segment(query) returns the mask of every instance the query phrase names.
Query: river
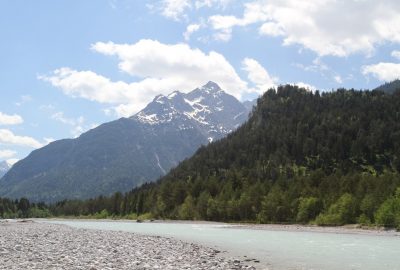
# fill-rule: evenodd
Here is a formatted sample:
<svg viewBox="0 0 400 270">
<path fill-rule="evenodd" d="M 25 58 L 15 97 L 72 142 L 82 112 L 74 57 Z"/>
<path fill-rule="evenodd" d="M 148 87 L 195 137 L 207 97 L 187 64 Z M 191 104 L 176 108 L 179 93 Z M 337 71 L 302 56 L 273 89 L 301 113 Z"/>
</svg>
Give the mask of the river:
<svg viewBox="0 0 400 270">
<path fill-rule="evenodd" d="M 46 220 L 48 222 L 67 225 L 77 228 L 124 231 L 147 235 L 153 235 L 176 238 L 181 240 L 198 243 L 220 249 L 234 256 L 252 258 L 260 260 L 258 269 L 290 270 L 400 270 L 400 235 L 393 233 L 375 232 L 343 231 L 315 230 L 301 229 L 289 230 L 284 227 L 252 226 L 246 226 L 215 223 L 195 223 L 151 222 L 139 223 L 128 221 Z"/>
</svg>

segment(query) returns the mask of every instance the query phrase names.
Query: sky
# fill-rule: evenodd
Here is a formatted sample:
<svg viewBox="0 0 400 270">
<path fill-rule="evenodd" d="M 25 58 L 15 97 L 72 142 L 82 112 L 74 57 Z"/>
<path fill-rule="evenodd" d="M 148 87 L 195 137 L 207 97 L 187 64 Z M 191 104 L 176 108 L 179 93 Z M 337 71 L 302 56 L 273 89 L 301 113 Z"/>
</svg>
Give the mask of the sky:
<svg viewBox="0 0 400 270">
<path fill-rule="evenodd" d="M 13 163 L 25 157 L 32 151 L 58 139 L 78 137 L 82 133 L 103 123 L 132 115 L 144 108 L 158 94 L 167 94 L 176 90 L 188 92 L 210 81 L 216 82 L 226 91 L 242 101 L 254 99 L 271 87 L 288 83 L 325 91 L 339 88 L 372 89 L 383 83 L 400 77 L 400 1 L 396 0 L 251 0 L 247 1 L 231 0 L 57 0 L 26 1 L 18 0 L 1 0 L 0 7 L 0 159 Z"/>
</svg>

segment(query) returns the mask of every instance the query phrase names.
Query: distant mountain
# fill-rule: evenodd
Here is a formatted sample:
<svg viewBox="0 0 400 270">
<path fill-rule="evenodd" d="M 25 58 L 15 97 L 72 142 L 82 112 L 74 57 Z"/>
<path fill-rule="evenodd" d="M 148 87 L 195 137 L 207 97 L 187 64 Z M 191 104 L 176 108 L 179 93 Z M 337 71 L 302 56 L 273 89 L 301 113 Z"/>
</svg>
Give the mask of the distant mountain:
<svg viewBox="0 0 400 270">
<path fill-rule="evenodd" d="M 247 119 L 248 111 L 245 106 L 232 96 L 226 93 L 215 83 L 210 82 L 205 85 L 186 94 L 176 91 L 167 96 L 159 95 L 140 112 L 129 118 L 124 118 L 104 124 L 83 134 L 79 138 L 59 140 L 33 152 L 26 158 L 16 163 L 10 171 L 0 180 L 0 196 L 15 198 L 24 196 L 35 201 L 55 201 L 67 198 L 78 199 L 93 197 L 99 195 L 107 195 L 117 191 L 126 191 L 145 182 L 153 181 L 162 176 L 181 161 L 193 154 L 198 147 L 221 138 L 235 129 Z"/>
<path fill-rule="evenodd" d="M 391 94 L 393 94 L 396 90 L 400 90 L 400 80 L 398 79 L 391 82 L 387 83 L 386 83 L 374 89 L 375 90 L 381 91 Z"/>
<path fill-rule="evenodd" d="M 7 173 L 7 172 L 11 167 L 8 163 L 7 161 L 4 161 L 0 162 L 0 178 Z"/>
<path fill-rule="evenodd" d="M 255 107 L 257 104 L 257 99 L 253 99 L 255 100 L 248 100 L 243 102 L 243 104 L 249 112 L 250 111 L 254 108 L 252 107 Z"/>
</svg>

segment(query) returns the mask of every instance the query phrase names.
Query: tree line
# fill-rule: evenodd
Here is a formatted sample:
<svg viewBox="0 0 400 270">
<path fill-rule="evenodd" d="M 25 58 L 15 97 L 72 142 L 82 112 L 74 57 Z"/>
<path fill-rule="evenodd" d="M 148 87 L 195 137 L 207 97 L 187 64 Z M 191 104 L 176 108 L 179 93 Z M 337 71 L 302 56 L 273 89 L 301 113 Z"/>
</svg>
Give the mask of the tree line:
<svg viewBox="0 0 400 270">
<path fill-rule="evenodd" d="M 56 216 L 131 217 L 137 218 L 143 215 L 154 218 L 275 223 L 313 223 L 321 225 L 339 225 L 353 223 L 374 224 L 400 228 L 400 90 L 390 94 L 379 91 L 362 91 L 339 89 L 332 92 L 313 92 L 290 85 L 285 85 L 268 91 L 258 100 L 247 122 L 237 130 L 221 140 L 202 147 L 190 158 L 184 161 L 155 183 L 149 183 L 123 194 L 117 193 L 108 197 L 102 196 L 87 200 L 67 200 L 45 207 L 50 214 Z"/>
</svg>

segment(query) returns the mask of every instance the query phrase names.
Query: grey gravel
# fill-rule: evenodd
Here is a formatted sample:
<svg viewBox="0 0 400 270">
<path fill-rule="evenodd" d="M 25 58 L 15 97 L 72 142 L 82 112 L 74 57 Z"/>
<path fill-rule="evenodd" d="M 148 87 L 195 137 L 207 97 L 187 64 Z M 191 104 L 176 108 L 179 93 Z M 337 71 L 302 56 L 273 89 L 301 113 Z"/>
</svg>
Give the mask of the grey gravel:
<svg viewBox="0 0 400 270">
<path fill-rule="evenodd" d="M 89 270 L 110 269 L 244 269 L 256 269 L 252 266 L 246 265 L 236 259 L 223 257 L 219 251 L 214 249 L 165 237 L 146 236 L 125 232 L 77 229 L 62 225 L 32 222 L 0 222 L 0 269 L 85 269 Z"/>
</svg>

